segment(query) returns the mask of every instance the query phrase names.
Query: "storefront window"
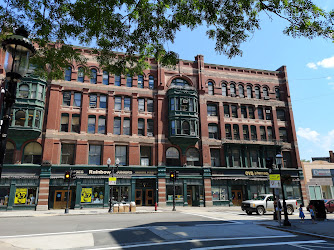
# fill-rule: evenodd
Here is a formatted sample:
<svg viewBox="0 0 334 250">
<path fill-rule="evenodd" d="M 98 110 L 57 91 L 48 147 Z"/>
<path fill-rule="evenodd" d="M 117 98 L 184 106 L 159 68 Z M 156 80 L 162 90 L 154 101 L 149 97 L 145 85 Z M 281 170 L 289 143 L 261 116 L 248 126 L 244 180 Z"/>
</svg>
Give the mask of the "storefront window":
<svg viewBox="0 0 334 250">
<path fill-rule="evenodd" d="M 309 186 L 310 201 L 311 200 L 318 200 L 322 199 L 321 188 L 320 186 Z"/>
<path fill-rule="evenodd" d="M 104 195 L 104 187 L 89 187 L 85 188 L 82 188 L 81 195 L 81 203 L 86 203 L 84 204 L 90 203 L 95 204 L 99 204 L 103 203 Z"/>
<path fill-rule="evenodd" d="M 130 187 L 126 186 L 114 186 L 113 189 L 113 201 L 118 202 L 123 202 L 121 203 L 129 202 L 129 199 Z"/>
<path fill-rule="evenodd" d="M 6 206 L 8 205 L 9 193 L 10 189 L 8 188 L 0 188 L 0 206 Z"/>
<path fill-rule="evenodd" d="M 214 201 L 222 200 L 223 201 L 228 200 L 228 190 L 226 186 L 212 186 L 212 196 Z"/>
<path fill-rule="evenodd" d="M 14 203 L 16 205 L 33 205 L 37 204 L 36 197 L 37 188 L 16 188 Z"/>
<path fill-rule="evenodd" d="M 265 186 L 263 185 L 251 185 L 250 187 L 251 197 L 248 198 L 252 199 L 256 199 L 260 194 L 264 194 L 266 193 L 265 190 Z"/>
<path fill-rule="evenodd" d="M 182 184 L 176 184 L 175 187 L 175 201 L 183 201 L 183 188 Z M 173 201 L 173 185 L 166 185 L 166 193 L 167 197 L 166 197 L 169 202 Z"/>
</svg>

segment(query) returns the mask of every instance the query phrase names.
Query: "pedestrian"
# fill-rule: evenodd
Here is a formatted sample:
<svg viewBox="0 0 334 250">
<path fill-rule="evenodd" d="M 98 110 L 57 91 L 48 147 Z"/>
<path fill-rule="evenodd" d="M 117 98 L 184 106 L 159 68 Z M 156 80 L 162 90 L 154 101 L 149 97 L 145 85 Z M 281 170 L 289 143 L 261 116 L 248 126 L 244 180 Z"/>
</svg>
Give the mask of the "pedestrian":
<svg viewBox="0 0 334 250">
<path fill-rule="evenodd" d="M 299 216 L 301 220 L 302 224 L 304 222 L 305 214 L 304 216 L 303 207 L 301 203 L 300 205 L 299 212 Z"/>
<path fill-rule="evenodd" d="M 315 214 L 313 209 L 313 205 L 310 205 L 309 210 L 309 211 L 311 215 L 313 225 L 314 224 L 316 224 L 315 219 Z"/>
</svg>

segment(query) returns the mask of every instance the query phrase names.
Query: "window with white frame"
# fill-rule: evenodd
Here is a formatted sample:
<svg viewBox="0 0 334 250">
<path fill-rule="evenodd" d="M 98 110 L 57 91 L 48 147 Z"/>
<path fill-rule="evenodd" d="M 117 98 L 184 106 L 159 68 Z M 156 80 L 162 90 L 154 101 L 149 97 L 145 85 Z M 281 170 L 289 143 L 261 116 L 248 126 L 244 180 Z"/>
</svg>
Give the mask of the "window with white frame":
<svg viewBox="0 0 334 250">
<path fill-rule="evenodd" d="M 102 150 L 102 146 L 100 145 L 94 145 L 90 144 L 89 147 L 89 155 L 88 164 L 91 165 L 101 165 Z"/>
<path fill-rule="evenodd" d="M 138 98 L 138 111 L 145 111 L 145 99 L 143 98 Z"/>
<path fill-rule="evenodd" d="M 122 97 L 118 96 L 116 96 L 115 99 L 114 109 L 117 111 L 118 111 L 122 110 Z"/>
<path fill-rule="evenodd" d="M 127 164 L 127 146 L 123 146 L 117 145 L 115 147 L 115 159 L 119 159 L 119 165 L 122 166 L 126 166 Z"/>
</svg>

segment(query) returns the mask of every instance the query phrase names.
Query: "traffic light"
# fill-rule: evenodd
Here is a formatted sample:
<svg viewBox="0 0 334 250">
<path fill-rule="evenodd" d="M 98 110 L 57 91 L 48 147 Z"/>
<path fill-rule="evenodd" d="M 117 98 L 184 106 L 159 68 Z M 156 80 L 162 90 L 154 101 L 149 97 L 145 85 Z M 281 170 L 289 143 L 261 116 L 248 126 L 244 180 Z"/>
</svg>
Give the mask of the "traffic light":
<svg viewBox="0 0 334 250">
<path fill-rule="evenodd" d="M 266 168 L 271 169 L 273 169 L 273 158 L 271 157 L 267 157 L 269 158 L 266 158 L 265 162 L 266 160 Z"/>
<path fill-rule="evenodd" d="M 175 173 L 176 172 L 172 171 L 170 173 L 170 181 L 175 181 Z"/>
<path fill-rule="evenodd" d="M 174 176 L 175 180 L 178 180 L 179 176 L 179 171 L 175 171 L 175 178 Z"/>
<path fill-rule="evenodd" d="M 64 181 L 66 182 L 70 182 L 71 176 L 70 175 L 70 171 L 66 171 L 64 177 Z"/>
<path fill-rule="evenodd" d="M 76 173 L 76 171 L 71 171 L 71 179 L 74 180 L 77 178 Z"/>
</svg>

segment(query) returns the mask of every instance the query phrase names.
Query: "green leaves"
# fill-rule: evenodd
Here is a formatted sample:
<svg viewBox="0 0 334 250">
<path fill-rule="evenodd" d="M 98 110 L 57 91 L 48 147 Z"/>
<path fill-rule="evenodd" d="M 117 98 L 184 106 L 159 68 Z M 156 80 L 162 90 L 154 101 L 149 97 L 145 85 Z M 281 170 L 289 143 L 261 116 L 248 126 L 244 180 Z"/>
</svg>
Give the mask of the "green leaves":
<svg viewBox="0 0 334 250">
<path fill-rule="evenodd" d="M 4 0 L 0 5 L 0 39 L 13 30 L 13 27 L 24 24 L 30 31 L 31 35 L 40 50 L 32 62 L 38 66 L 39 74 L 49 79 L 63 78 L 63 69 L 72 63 L 85 65 L 87 60 L 69 45 L 74 42 L 78 42 L 84 46 L 93 47 L 91 56 L 95 57 L 103 69 L 115 74 L 139 74 L 149 66 L 146 59 L 154 57 L 162 66 L 175 65 L 178 61 L 178 53 L 164 49 L 167 42 L 174 42 L 176 32 L 183 27 L 193 29 L 204 24 L 208 27 L 207 36 L 216 41 L 215 50 L 230 57 L 241 55 L 240 44 L 247 41 L 248 37 L 260 27 L 259 22 L 261 12 L 265 12 L 269 15 L 276 15 L 288 21 L 288 25 L 283 32 L 294 37 L 304 36 L 310 38 L 319 36 L 333 40 L 333 24 L 334 12 L 327 13 L 309 0 L 160 0 L 156 1 L 142 0 Z"/>
</svg>

